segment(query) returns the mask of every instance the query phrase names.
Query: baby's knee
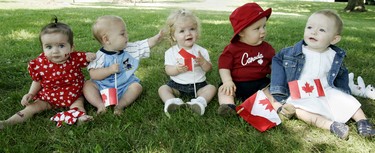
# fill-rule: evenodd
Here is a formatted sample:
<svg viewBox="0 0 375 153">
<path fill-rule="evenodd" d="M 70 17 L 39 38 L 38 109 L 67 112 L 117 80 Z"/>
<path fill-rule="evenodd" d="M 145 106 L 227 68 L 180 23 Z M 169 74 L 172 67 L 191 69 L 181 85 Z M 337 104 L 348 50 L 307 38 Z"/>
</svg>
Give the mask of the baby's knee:
<svg viewBox="0 0 375 153">
<path fill-rule="evenodd" d="M 208 90 L 215 92 L 216 92 L 217 88 L 213 85 L 209 84 L 207 86 Z"/>
<path fill-rule="evenodd" d="M 222 84 L 220 87 L 219 85 L 218 92 L 217 90 L 218 95 L 226 95 L 225 92 L 224 87 Z"/>
<path fill-rule="evenodd" d="M 198 90 L 199 93 L 201 91 L 205 93 L 210 93 L 215 94 L 216 92 L 216 87 L 213 85 L 209 84 Z"/>
<path fill-rule="evenodd" d="M 128 88 L 132 90 L 141 92 L 143 89 L 142 85 L 138 83 L 132 83 Z"/>
<path fill-rule="evenodd" d="M 83 87 L 83 91 L 91 90 L 94 89 L 98 90 L 98 88 L 96 84 L 92 81 L 91 80 L 87 80 L 87 82 L 86 80 Z"/>
<path fill-rule="evenodd" d="M 158 91 L 159 93 L 167 91 L 170 91 L 172 89 L 167 85 L 163 85 L 159 87 Z"/>
</svg>

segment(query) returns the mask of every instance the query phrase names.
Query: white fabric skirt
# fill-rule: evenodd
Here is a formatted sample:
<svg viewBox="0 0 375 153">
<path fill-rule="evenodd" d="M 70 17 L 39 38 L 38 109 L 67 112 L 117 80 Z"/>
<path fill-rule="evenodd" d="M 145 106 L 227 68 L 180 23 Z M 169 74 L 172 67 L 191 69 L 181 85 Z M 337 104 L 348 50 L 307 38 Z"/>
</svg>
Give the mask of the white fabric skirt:
<svg viewBox="0 0 375 153">
<path fill-rule="evenodd" d="M 361 105 L 357 99 L 351 95 L 348 94 L 336 89 L 330 87 L 325 89 L 324 88 L 326 97 L 311 98 L 307 98 L 303 99 L 293 100 L 289 97 L 286 102 L 289 103 L 293 105 L 297 108 L 313 113 L 321 115 L 325 117 L 330 120 L 342 123 L 346 123 L 354 114 L 360 107 Z"/>
</svg>

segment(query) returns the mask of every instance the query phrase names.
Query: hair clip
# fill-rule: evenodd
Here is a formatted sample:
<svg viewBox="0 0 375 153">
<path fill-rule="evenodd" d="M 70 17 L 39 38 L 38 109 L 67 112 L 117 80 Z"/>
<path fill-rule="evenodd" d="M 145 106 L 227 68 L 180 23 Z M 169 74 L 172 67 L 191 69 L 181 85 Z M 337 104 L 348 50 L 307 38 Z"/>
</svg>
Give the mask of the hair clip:
<svg viewBox="0 0 375 153">
<path fill-rule="evenodd" d="M 52 19 L 52 22 L 56 24 L 58 23 L 58 19 L 56 15 L 54 15 Z"/>
<path fill-rule="evenodd" d="M 185 15 L 186 11 L 185 9 L 181 9 L 180 12 L 181 14 Z"/>
</svg>

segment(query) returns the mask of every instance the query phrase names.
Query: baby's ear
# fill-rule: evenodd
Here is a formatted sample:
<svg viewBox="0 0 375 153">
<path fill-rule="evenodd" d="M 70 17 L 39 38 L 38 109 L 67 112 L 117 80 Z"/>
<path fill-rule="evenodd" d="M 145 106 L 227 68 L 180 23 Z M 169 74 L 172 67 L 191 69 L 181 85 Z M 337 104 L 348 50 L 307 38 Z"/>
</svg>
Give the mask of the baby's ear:
<svg viewBox="0 0 375 153">
<path fill-rule="evenodd" d="M 334 45 L 340 41 L 341 39 L 341 35 L 335 35 L 333 39 L 330 44 Z"/>
<path fill-rule="evenodd" d="M 106 34 L 105 34 L 101 36 L 101 40 L 103 44 L 109 43 L 108 42 L 108 38 Z"/>
</svg>

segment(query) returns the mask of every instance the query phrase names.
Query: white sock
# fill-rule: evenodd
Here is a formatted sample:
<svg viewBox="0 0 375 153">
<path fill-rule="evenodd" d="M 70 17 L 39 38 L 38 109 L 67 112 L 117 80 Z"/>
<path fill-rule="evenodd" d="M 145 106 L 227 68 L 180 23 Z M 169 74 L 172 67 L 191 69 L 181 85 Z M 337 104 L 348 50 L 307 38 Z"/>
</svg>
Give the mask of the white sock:
<svg viewBox="0 0 375 153">
<path fill-rule="evenodd" d="M 204 99 L 206 98 L 204 98 L 200 96 L 195 99 L 205 107 L 207 107 L 207 101 Z"/>
</svg>

